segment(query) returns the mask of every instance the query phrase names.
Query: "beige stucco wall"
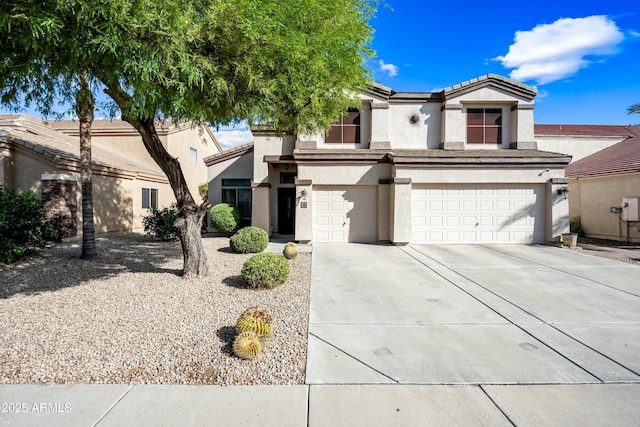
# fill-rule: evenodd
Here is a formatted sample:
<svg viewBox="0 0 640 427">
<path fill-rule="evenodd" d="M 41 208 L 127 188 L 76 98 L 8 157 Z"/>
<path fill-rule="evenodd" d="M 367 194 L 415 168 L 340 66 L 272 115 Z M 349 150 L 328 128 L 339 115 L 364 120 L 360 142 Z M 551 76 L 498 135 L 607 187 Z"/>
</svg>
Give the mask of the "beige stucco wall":
<svg viewBox="0 0 640 427">
<path fill-rule="evenodd" d="M 93 193 L 95 230 L 97 235 L 103 235 L 135 231 L 142 231 L 142 218 L 148 214 L 147 209 L 142 209 L 142 188 L 155 188 L 159 190 L 158 198 L 159 208 L 168 207 L 175 199 L 169 184 L 144 181 L 136 179 L 109 176 L 93 173 Z M 48 174 L 62 174 L 76 178 L 78 185 L 77 203 L 78 207 L 77 223 L 80 234 L 82 224 L 80 173 L 76 171 L 62 170 L 30 153 L 11 151 L 11 175 L 15 177 L 12 184 L 6 186 L 17 191 L 34 190 L 39 196 L 41 191 L 41 176 Z"/>
<path fill-rule="evenodd" d="M 573 162 L 611 146 L 623 140 L 625 138 L 617 137 L 594 137 L 572 136 L 554 136 L 536 135 L 535 138 L 539 150 L 547 151 L 571 155 Z"/>
<path fill-rule="evenodd" d="M 570 197 L 573 198 L 575 193 L 580 196 L 576 200 L 572 200 L 570 214 L 571 218 L 579 216 L 588 237 L 601 238 L 615 240 L 625 240 L 627 227 L 627 223 L 620 221 L 620 214 L 610 212 L 610 207 L 621 207 L 623 198 L 640 197 L 640 173 L 604 177 L 582 178 L 578 180 L 572 179 L 570 185 Z M 629 223 L 629 241 L 640 242 L 640 223 Z"/>
<path fill-rule="evenodd" d="M 391 128 L 389 133 L 392 148 L 424 149 L 428 148 L 435 149 L 439 148 L 440 140 L 441 118 L 440 103 L 426 103 L 424 104 L 416 103 L 414 104 L 391 104 L 390 107 Z M 411 123 L 410 119 L 415 114 L 419 119 L 417 123 Z"/>
<path fill-rule="evenodd" d="M 208 167 L 209 201 L 213 206 L 222 202 L 222 191 L 221 187 L 222 179 L 245 179 L 252 180 L 253 176 L 254 151 L 250 151 L 238 157 L 221 162 Z"/>
</svg>

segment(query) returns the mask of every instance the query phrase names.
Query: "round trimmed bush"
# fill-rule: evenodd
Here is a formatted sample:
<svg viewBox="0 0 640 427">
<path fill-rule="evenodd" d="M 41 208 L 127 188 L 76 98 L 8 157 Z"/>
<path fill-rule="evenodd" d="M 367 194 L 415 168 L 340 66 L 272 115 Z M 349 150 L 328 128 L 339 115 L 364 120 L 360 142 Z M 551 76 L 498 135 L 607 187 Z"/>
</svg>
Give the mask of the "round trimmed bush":
<svg viewBox="0 0 640 427">
<path fill-rule="evenodd" d="M 235 231 L 239 226 L 241 218 L 241 214 L 239 208 L 233 204 L 225 203 L 220 203 L 211 208 L 209 212 L 209 217 L 212 225 L 218 232 L 229 233 Z"/>
<path fill-rule="evenodd" d="M 292 242 L 288 242 L 285 246 L 283 251 L 283 255 L 289 260 L 294 259 L 298 256 L 298 252 L 296 244 Z"/>
<path fill-rule="evenodd" d="M 267 288 L 271 289 L 286 282 L 288 279 L 290 268 L 288 260 L 281 255 L 272 253 L 260 253 L 249 258 L 244 264 L 241 272 L 241 276 L 247 285 L 254 288 Z"/>
<path fill-rule="evenodd" d="M 269 242 L 268 234 L 263 230 L 257 227 L 249 226 L 243 228 L 230 238 L 230 247 L 234 253 L 255 253 L 262 252 L 267 246 Z"/>
</svg>

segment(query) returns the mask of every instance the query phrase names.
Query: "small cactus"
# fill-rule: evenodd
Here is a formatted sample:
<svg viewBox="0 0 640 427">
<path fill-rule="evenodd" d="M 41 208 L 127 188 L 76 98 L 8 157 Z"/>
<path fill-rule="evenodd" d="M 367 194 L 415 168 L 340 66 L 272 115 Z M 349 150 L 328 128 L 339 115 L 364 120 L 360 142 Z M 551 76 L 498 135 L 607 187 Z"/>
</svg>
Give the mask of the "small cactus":
<svg viewBox="0 0 640 427">
<path fill-rule="evenodd" d="M 283 255 L 288 259 L 294 259 L 298 256 L 298 252 L 296 244 L 292 242 L 288 242 L 285 246 L 283 251 Z"/>
<path fill-rule="evenodd" d="M 257 334 L 251 331 L 246 331 L 237 335 L 233 342 L 232 348 L 235 355 L 240 358 L 249 360 L 254 358 L 260 353 L 261 349 L 261 344 Z"/>
<path fill-rule="evenodd" d="M 272 320 L 270 315 L 264 308 L 258 307 L 251 307 L 243 312 L 236 322 L 236 333 L 239 334 L 245 331 L 251 331 L 257 334 L 259 338 L 264 338 L 272 336 Z"/>
</svg>

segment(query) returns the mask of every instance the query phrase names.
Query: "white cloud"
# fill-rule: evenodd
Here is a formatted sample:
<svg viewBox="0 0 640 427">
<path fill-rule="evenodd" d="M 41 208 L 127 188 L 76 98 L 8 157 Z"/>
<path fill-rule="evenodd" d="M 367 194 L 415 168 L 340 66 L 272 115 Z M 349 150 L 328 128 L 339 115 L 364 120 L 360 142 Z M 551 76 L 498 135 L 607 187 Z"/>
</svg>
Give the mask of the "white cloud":
<svg viewBox="0 0 640 427">
<path fill-rule="evenodd" d="M 500 62 L 504 67 L 515 69 L 509 74 L 513 79 L 521 81 L 535 80 L 539 84 L 544 84 L 561 79 L 574 74 L 580 69 L 588 66 L 592 61 L 585 58 L 593 56 L 611 55 L 617 53 L 617 46 L 624 38 L 623 34 L 614 22 L 604 15 L 597 15 L 583 18 L 566 18 L 560 19 L 550 24 L 541 24 L 528 31 L 517 31 L 515 35 L 515 42 L 510 46 L 507 54 L 493 59 Z"/>
<path fill-rule="evenodd" d="M 383 61 L 384 60 L 379 60 L 379 62 L 380 70 L 387 73 L 389 77 L 393 77 L 397 75 L 399 70 L 399 67 L 393 64 L 388 64 Z"/>
<path fill-rule="evenodd" d="M 213 129 L 215 137 L 223 149 L 227 149 L 235 147 L 240 145 L 245 144 L 254 140 L 254 138 L 249 128 L 226 128 L 217 130 Z"/>
</svg>

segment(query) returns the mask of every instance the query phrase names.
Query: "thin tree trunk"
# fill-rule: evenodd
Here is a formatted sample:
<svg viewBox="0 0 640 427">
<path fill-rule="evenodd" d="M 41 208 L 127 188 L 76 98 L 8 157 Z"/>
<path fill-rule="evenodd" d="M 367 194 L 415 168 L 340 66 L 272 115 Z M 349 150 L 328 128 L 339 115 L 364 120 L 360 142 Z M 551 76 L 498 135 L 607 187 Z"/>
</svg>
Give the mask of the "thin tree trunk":
<svg viewBox="0 0 640 427">
<path fill-rule="evenodd" d="M 76 111 L 79 121 L 80 142 L 82 205 L 83 233 L 83 240 L 81 258 L 85 260 L 95 258 L 97 254 L 95 239 L 94 212 L 92 186 L 91 133 L 91 127 L 94 117 L 94 97 L 89 87 L 88 78 L 86 72 L 81 72 L 80 77 L 81 88 L 76 95 Z"/>
</svg>

